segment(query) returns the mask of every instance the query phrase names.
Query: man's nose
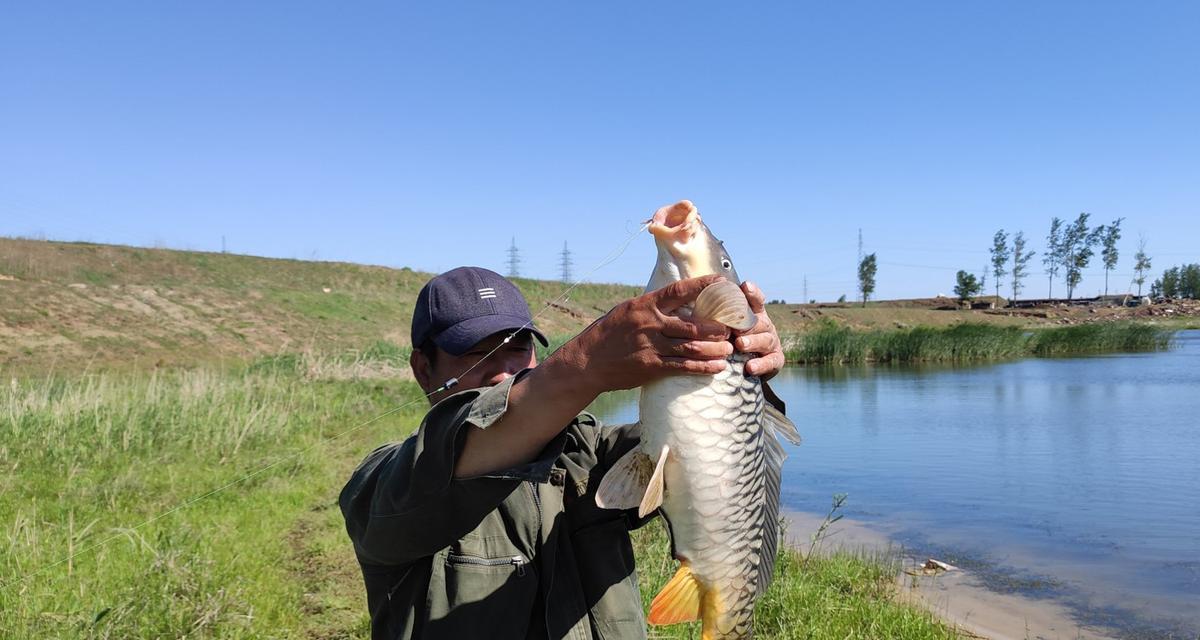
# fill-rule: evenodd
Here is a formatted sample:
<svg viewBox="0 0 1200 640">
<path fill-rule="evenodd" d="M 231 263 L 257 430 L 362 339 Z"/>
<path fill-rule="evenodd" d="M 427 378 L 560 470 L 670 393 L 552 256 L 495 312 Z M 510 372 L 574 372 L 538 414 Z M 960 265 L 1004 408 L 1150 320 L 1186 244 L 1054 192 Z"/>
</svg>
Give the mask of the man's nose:
<svg viewBox="0 0 1200 640">
<path fill-rule="evenodd" d="M 499 370 L 495 372 L 488 378 L 487 383 L 490 387 L 500 383 L 513 376 L 524 368 L 521 364 L 515 361 L 505 362 L 503 367 Z"/>
<path fill-rule="evenodd" d="M 488 386 L 493 386 L 501 383 L 515 374 L 516 373 L 506 369 L 495 373 L 490 376 L 486 382 Z"/>
</svg>

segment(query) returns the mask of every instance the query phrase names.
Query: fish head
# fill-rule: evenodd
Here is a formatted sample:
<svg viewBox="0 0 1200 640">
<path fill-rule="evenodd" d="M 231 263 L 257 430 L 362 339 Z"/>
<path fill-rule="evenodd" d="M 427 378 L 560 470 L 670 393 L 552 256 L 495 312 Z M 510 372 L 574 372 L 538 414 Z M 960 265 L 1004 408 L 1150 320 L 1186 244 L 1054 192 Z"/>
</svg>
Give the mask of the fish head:
<svg viewBox="0 0 1200 640">
<path fill-rule="evenodd" d="M 716 238 L 702 220 L 696 207 L 688 200 L 681 201 L 658 209 L 649 222 L 649 232 L 654 236 L 658 251 L 657 261 L 646 289 L 651 292 L 678 280 L 714 274 L 721 275 L 736 284 L 741 283 L 731 258 L 720 241 Z"/>
</svg>

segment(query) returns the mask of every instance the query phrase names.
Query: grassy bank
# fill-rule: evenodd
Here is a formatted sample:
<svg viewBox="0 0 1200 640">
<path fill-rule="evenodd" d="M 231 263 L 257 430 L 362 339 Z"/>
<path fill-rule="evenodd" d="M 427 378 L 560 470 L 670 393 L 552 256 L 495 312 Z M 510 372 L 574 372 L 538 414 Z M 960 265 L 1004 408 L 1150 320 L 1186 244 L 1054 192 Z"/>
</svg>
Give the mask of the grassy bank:
<svg viewBox="0 0 1200 640">
<path fill-rule="evenodd" d="M 1162 350 L 1169 347 L 1174 331 L 1143 323 L 1105 323 L 1028 330 L 1019 327 L 969 323 L 946 327 L 920 327 L 890 330 L 857 330 L 826 321 L 813 330 L 784 337 L 785 351 L 789 362 L 858 364 L 869 362 L 905 363 L 916 362 L 956 362 L 998 360 L 1032 356 L 1061 356 L 1100 353 Z"/>
<path fill-rule="evenodd" d="M 799 551 L 784 549 L 780 553 L 772 586 L 759 602 L 755 614 L 755 637 L 786 639 L 841 638 L 901 638 L 917 640 L 958 638 L 953 630 L 938 622 L 929 612 L 898 602 L 895 578 L 900 568 L 892 560 L 844 552 L 812 556 L 806 564 Z M 646 607 L 675 572 L 679 564 L 669 556 L 669 544 L 663 524 L 654 522 L 633 533 L 641 591 Z M 685 639 L 700 638 L 700 622 L 652 628 L 652 637 Z"/>
<path fill-rule="evenodd" d="M 232 638 L 367 637 L 368 627 L 361 581 L 336 505 L 337 494 L 354 465 L 376 445 L 405 437 L 423 414 L 424 402 L 347 433 L 341 433 L 420 396 L 413 382 L 389 377 L 405 355 L 403 350 L 377 344 L 348 356 L 283 355 L 227 369 L 5 379 L 0 397 L 0 636 L 23 638 L 88 637 L 107 638 L 208 637 Z M 892 567 L 849 556 L 836 556 L 801 567 L 795 554 L 785 553 L 774 586 L 760 607 L 760 637 L 948 637 L 921 613 L 895 605 L 889 587 Z M 639 565 L 647 599 L 663 586 L 671 568 L 661 527 L 655 523 L 638 533 Z M 200 501 L 188 500 L 274 463 L 272 468 Z M 685 637 L 687 629 L 662 630 L 667 637 Z"/>
</svg>

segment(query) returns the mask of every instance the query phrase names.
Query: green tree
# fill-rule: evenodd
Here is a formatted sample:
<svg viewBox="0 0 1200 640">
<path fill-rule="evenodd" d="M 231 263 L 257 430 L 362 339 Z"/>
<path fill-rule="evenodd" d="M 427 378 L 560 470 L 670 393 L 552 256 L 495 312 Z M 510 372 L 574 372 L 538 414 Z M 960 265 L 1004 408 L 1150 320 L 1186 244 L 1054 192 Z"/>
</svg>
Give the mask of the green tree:
<svg viewBox="0 0 1200 640">
<path fill-rule="evenodd" d="M 967 272 L 963 270 L 959 270 L 956 275 L 956 284 L 953 290 L 961 302 L 966 302 L 972 298 L 981 291 L 982 287 L 975 275 Z"/>
<path fill-rule="evenodd" d="M 1043 256 L 1043 265 L 1048 276 L 1048 298 L 1052 298 L 1052 288 L 1053 282 L 1058 273 L 1062 263 L 1062 229 L 1063 221 L 1057 217 L 1052 217 L 1050 231 L 1046 239 L 1047 249 Z"/>
<path fill-rule="evenodd" d="M 1026 252 L 1026 241 L 1022 232 L 1018 232 L 1013 238 L 1012 248 L 1013 264 L 1011 273 L 1012 279 L 1012 300 L 1014 303 L 1023 287 L 1022 281 L 1028 273 L 1027 268 L 1028 263 L 1036 254 L 1036 252 Z"/>
<path fill-rule="evenodd" d="M 1138 296 L 1142 297 L 1142 287 L 1146 280 L 1147 273 L 1152 269 L 1151 257 L 1146 254 L 1146 242 L 1144 238 L 1139 238 L 1139 250 L 1135 255 L 1135 276 L 1133 280 L 1138 286 Z"/>
<path fill-rule="evenodd" d="M 1008 236 L 1003 229 L 996 231 L 993 240 L 993 246 L 990 248 L 992 272 L 996 294 L 996 298 L 1000 299 L 1000 289 L 1003 277 L 1008 274 L 1006 267 L 1008 261 L 1012 254 L 1012 250 L 1008 245 Z"/>
<path fill-rule="evenodd" d="M 1063 262 L 1065 282 L 1067 289 L 1067 299 L 1071 300 L 1075 290 L 1082 278 L 1082 271 L 1090 264 L 1090 260 L 1094 253 L 1093 247 L 1097 244 L 1104 229 L 1103 225 L 1095 230 L 1089 229 L 1088 222 L 1090 213 L 1082 212 L 1073 222 L 1064 229 L 1060 246 Z"/>
<path fill-rule="evenodd" d="M 877 262 L 875 252 L 864 256 L 858 267 L 858 274 L 859 290 L 862 295 L 862 304 L 864 307 L 871 294 L 875 291 L 876 283 Z"/>
<path fill-rule="evenodd" d="M 1121 224 L 1124 218 L 1118 218 L 1109 225 L 1100 227 L 1100 239 L 1102 246 L 1101 256 L 1105 272 L 1105 282 L 1104 295 L 1108 296 L 1108 280 L 1109 272 L 1116 267 L 1118 261 L 1119 255 L 1118 249 L 1116 245 L 1121 237 Z"/>
<path fill-rule="evenodd" d="M 1161 277 L 1152 284 L 1152 294 L 1156 297 L 1175 298 L 1180 296 L 1180 269 L 1177 267 L 1173 267 L 1164 271 Z"/>
<path fill-rule="evenodd" d="M 1180 273 L 1180 296 L 1185 298 L 1196 299 L 1200 298 L 1200 264 L 1189 264 L 1182 267 Z"/>
</svg>

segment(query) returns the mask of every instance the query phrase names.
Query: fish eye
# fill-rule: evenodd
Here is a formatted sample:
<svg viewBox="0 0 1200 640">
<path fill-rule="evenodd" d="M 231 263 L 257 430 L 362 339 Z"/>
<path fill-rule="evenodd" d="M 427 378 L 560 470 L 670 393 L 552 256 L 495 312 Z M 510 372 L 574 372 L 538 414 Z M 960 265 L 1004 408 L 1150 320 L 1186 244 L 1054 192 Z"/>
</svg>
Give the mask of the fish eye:
<svg viewBox="0 0 1200 640">
<path fill-rule="evenodd" d="M 722 267 L 726 270 L 732 269 L 732 265 L 731 261 L 727 258 L 722 258 L 721 263 Z"/>
</svg>

